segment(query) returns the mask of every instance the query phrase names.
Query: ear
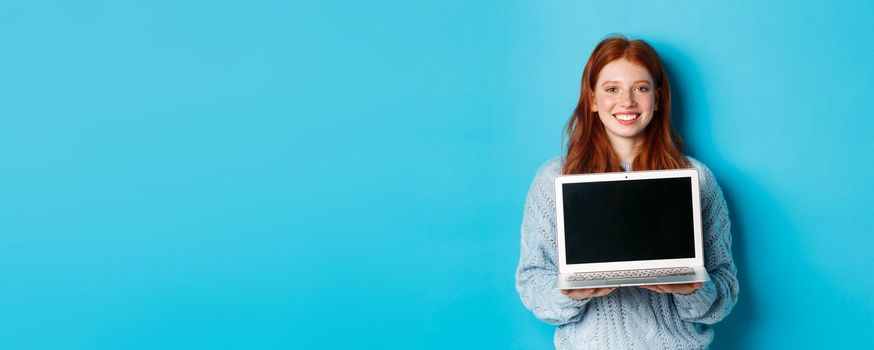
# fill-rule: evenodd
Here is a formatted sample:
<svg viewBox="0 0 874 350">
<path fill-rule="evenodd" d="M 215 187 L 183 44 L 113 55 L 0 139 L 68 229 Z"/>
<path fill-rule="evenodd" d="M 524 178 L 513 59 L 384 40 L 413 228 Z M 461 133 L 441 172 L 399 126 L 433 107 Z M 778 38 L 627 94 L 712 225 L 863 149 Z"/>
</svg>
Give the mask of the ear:
<svg viewBox="0 0 874 350">
<path fill-rule="evenodd" d="M 597 112 L 598 110 L 596 100 L 594 96 L 595 95 L 591 93 L 589 94 L 590 102 L 590 111 L 593 112 Z"/>
</svg>

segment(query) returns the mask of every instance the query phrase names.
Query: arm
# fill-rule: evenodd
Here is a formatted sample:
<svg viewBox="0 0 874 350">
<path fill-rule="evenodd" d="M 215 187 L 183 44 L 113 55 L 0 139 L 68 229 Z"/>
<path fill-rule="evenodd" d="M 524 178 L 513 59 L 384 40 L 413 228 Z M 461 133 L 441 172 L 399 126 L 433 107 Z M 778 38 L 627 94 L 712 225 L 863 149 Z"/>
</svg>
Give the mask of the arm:
<svg viewBox="0 0 874 350">
<path fill-rule="evenodd" d="M 559 174 L 553 161 L 540 168 L 529 191 L 525 205 L 521 230 L 521 248 L 520 259 L 516 274 L 516 288 L 524 305 L 535 314 L 537 318 L 554 325 L 559 325 L 577 321 L 582 317 L 582 312 L 589 299 L 578 301 L 560 293 L 554 286 L 557 276 L 555 209 L 553 180 Z"/>
<path fill-rule="evenodd" d="M 710 276 L 711 280 L 705 283 L 700 289 L 689 295 L 673 294 L 674 302 L 678 309 L 680 317 L 686 321 L 709 324 L 718 322 L 728 315 L 737 301 L 739 288 L 736 275 L 737 270 L 732 257 L 730 224 L 727 206 L 722 192 L 715 180 L 711 171 L 702 165 L 699 169 L 702 180 L 702 215 L 704 235 L 705 266 Z"/>
</svg>

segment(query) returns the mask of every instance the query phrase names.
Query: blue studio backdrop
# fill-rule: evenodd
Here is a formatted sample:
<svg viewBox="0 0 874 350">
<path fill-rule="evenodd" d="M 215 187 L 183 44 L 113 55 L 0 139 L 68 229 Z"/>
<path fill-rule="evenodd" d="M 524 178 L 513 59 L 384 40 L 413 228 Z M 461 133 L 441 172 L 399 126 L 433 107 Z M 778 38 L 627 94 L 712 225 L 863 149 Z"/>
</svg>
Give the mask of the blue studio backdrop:
<svg viewBox="0 0 874 350">
<path fill-rule="evenodd" d="M 741 284 L 740 301 L 732 315 L 716 327 L 715 349 L 831 348 L 867 345 L 874 322 L 874 280 L 870 277 L 874 188 L 871 137 L 874 125 L 867 108 L 874 81 L 874 3 L 866 1 L 826 2 L 559 1 L 317 1 L 11 1 L 0 4 L 0 332 L 0 349 L 337 349 L 341 348 L 428 349 L 462 348 L 550 349 L 553 327 L 540 322 L 522 306 L 514 288 L 523 201 L 537 167 L 562 151 L 561 132 L 577 99 L 582 68 L 594 45 L 608 33 L 646 39 L 663 55 L 674 85 L 675 118 L 691 154 L 712 167 L 725 192 L 733 219 L 734 251 Z"/>
</svg>

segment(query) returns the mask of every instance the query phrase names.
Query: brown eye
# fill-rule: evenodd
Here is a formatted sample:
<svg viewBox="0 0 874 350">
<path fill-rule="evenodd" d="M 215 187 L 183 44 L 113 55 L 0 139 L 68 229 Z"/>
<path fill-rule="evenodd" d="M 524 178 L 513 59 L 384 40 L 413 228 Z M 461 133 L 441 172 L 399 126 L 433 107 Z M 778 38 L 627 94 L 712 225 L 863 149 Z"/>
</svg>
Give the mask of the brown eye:
<svg viewBox="0 0 874 350">
<path fill-rule="evenodd" d="M 648 92 L 650 91 L 649 87 L 645 86 L 638 86 L 637 89 L 638 92 Z"/>
<path fill-rule="evenodd" d="M 618 92 L 618 89 L 614 87 L 609 87 L 604 90 L 609 93 L 614 93 Z"/>
</svg>

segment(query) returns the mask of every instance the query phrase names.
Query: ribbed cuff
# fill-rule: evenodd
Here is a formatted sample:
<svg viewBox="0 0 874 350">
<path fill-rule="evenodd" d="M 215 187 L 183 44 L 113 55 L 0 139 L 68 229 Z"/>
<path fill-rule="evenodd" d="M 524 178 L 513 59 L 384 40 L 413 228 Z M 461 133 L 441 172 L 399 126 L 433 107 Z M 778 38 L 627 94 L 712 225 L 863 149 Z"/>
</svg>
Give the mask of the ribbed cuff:
<svg viewBox="0 0 874 350">
<path fill-rule="evenodd" d="M 712 303 L 716 298 L 716 286 L 712 281 L 708 281 L 699 289 L 695 292 L 689 295 L 673 294 L 674 299 L 678 308 L 690 310 L 696 310 L 702 307 L 709 308 Z"/>
</svg>

